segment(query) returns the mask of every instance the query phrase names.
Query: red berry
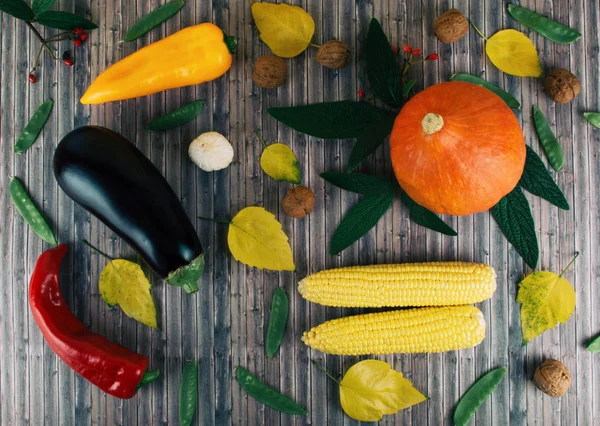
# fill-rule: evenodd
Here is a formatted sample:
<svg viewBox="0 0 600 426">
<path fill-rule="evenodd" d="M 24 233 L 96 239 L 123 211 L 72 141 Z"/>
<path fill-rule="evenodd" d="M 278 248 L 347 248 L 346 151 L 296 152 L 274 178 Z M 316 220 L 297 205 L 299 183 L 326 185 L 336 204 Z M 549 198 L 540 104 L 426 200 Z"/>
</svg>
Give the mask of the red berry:
<svg viewBox="0 0 600 426">
<path fill-rule="evenodd" d="M 396 46 L 391 46 L 391 49 L 393 53 L 397 55 L 399 51 L 398 47 Z"/>
<path fill-rule="evenodd" d="M 73 61 L 69 59 L 64 59 L 63 62 L 66 66 L 70 67 L 73 66 Z"/>
<path fill-rule="evenodd" d="M 79 37 L 82 42 L 86 41 L 88 39 L 88 35 L 85 33 L 81 33 Z"/>
<path fill-rule="evenodd" d="M 83 33 L 83 29 L 81 28 L 75 28 L 74 31 L 75 34 L 79 34 Z"/>
<path fill-rule="evenodd" d="M 359 98 L 363 99 L 365 98 L 365 94 L 364 90 L 360 89 L 359 91 L 358 89 L 358 94 Z"/>
<path fill-rule="evenodd" d="M 75 38 L 74 41 L 74 45 L 77 47 L 81 46 L 82 42 L 83 41 L 79 38 Z"/>
<path fill-rule="evenodd" d="M 412 55 L 416 56 L 420 56 L 422 52 L 421 51 L 420 49 L 415 49 L 412 51 Z"/>
<path fill-rule="evenodd" d="M 403 47 L 403 51 L 408 54 L 411 54 L 413 51 L 412 47 L 409 45 L 405 44 Z"/>
<path fill-rule="evenodd" d="M 431 54 L 426 58 L 431 61 L 437 60 L 439 59 L 439 55 L 437 53 L 433 53 Z"/>
<path fill-rule="evenodd" d="M 35 84 L 37 81 L 37 80 L 36 76 L 32 73 L 30 73 L 28 79 L 29 77 L 29 80 L 31 84 Z"/>
</svg>

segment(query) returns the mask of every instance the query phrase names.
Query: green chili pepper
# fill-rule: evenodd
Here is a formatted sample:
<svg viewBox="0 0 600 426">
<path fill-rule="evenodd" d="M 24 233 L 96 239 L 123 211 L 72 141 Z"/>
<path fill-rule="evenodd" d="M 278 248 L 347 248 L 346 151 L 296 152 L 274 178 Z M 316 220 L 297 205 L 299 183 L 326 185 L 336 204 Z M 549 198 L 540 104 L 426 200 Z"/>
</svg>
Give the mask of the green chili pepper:
<svg viewBox="0 0 600 426">
<path fill-rule="evenodd" d="M 600 113 L 598 113 L 586 112 L 585 114 L 584 112 L 584 117 L 594 126 L 598 128 L 600 128 Z"/>
<path fill-rule="evenodd" d="M 157 131 L 161 130 L 165 130 L 179 126 L 192 120 L 200 114 L 205 106 L 205 102 L 202 99 L 191 103 L 170 113 L 152 120 L 147 126 L 148 129 Z"/>
<path fill-rule="evenodd" d="M 129 42 L 134 41 L 174 15 L 185 5 L 184 1 L 172 1 L 154 10 L 146 15 L 134 24 L 128 31 L 124 41 Z"/>
<path fill-rule="evenodd" d="M 535 104 L 533 107 L 533 118 L 536 131 L 541 144 L 550 164 L 557 172 L 561 170 L 564 164 L 564 154 L 562 149 L 546 118 L 539 108 Z"/>
<path fill-rule="evenodd" d="M 52 231 L 41 213 L 31 199 L 21 181 L 17 178 L 12 178 L 10 185 L 10 195 L 13 203 L 22 217 L 29 225 L 35 233 L 48 243 L 52 245 L 56 245 L 57 241 Z"/>
<path fill-rule="evenodd" d="M 470 387 L 460 400 L 456 408 L 454 415 L 454 422 L 456 426 L 466 426 L 479 407 L 489 396 L 494 390 L 503 378 L 506 372 L 506 368 L 500 367 L 489 372 L 482 377 L 474 384 Z"/>
<path fill-rule="evenodd" d="M 49 99 L 40 105 L 23 130 L 18 139 L 15 145 L 14 150 L 15 153 L 20 153 L 24 152 L 33 145 L 42 130 L 50 115 L 53 105 L 53 101 Z"/>
<path fill-rule="evenodd" d="M 264 384 L 255 377 L 247 370 L 239 366 L 235 370 L 236 377 L 242 388 L 252 397 L 270 407 L 278 411 L 290 414 L 307 416 L 307 412 L 299 405 L 287 397 L 281 394 L 274 389 Z"/>
<path fill-rule="evenodd" d="M 192 422 L 195 413 L 198 387 L 198 367 L 195 361 L 189 361 L 185 364 L 181 380 L 180 391 L 179 418 L 181 426 L 189 426 Z"/>
<path fill-rule="evenodd" d="M 595 352 L 600 352 L 600 336 L 598 336 L 593 339 L 590 342 L 586 348 L 588 351 Z"/>
<path fill-rule="evenodd" d="M 491 91 L 503 99 L 508 106 L 513 109 L 520 109 L 521 107 L 520 102 L 509 93 L 490 83 L 485 80 L 475 76 L 468 74 L 455 74 L 449 78 L 452 81 L 461 81 L 470 83 L 478 85 L 483 87 Z"/>
<path fill-rule="evenodd" d="M 154 370 L 152 371 L 146 371 L 137 387 L 138 389 L 157 380 L 160 375 L 160 370 Z M 90 244 L 88 243 L 84 240 L 85 243 Z M 96 250 L 98 249 L 93 248 Z"/>
<path fill-rule="evenodd" d="M 544 16 L 534 12 L 526 8 L 512 4 L 508 4 L 508 13 L 519 22 L 525 26 L 539 33 L 550 40 L 558 43 L 569 44 L 581 38 L 582 36 L 579 32 L 571 28 L 549 19 Z"/>
<path fill-rule="evenodd" d="M 266 340 L 266 352 L 268 357 L 273 357 L 281 345 L 287 321 L 289 308 L 289 303 L 287 295 L 284 290 L 278 287 L 275 290 L 272 301 L 269 323 Z"/>
</svg>

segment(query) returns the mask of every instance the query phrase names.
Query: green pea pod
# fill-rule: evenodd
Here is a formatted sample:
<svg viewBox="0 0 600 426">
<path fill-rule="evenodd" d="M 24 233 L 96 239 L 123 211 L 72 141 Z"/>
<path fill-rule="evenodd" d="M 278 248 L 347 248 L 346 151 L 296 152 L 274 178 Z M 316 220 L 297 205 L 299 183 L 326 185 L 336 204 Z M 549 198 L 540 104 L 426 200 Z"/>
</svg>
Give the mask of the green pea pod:
<svg viewBox="0 0 600 426">
<path fill-rule="evenodd" d="M 490 83 L 485 80 L 475 76 L 468 74 L 455 74 L 450 77 L 450 81 L 461 81 L 470 83 L 478 85 L 483 87 L 491 91 L 503 99 L 508 106 L 513 109 L 520 109 L 521 107 L 520 102 L 509 93 Z"/>
<path fill-rule="evenodd" d="M 150 371 L 146 371 L 137 387 L 137 389 L 141 388 L 141 387 L 149 384 L 157 380 L 160 375 L 160 370 L 154 370 Z M 84 239 L 84 243 L 88 244 Z M 96 250 L 98 249 L 93 248 Z"/>
<path fill-rule="evenodd" d="M 600 352 L 600 336 L 598 336 L 593 339 L 590 342 L 586 348 L 588 351 L 595 352 Z"/>
<path fill-rule="evenodd" d="M 13 203 L 22 217 L 29 225 L 33 231 L 45 241 L 52 245 L 56 245 L 57 241 L 51 229 L 41 213 L 30 198 L 22 182 L 17 178 L 12 178 L 10 185 L 10 195 Z"/>
<path fill-rule="evenodd" d="M 454 413 L 454 422 L 456 426 L 466 426 L 469 422 L 479 407 L 490 395 L 501 381 L 506 373 L 506 368 L 500 367 L 489 372 L 482 377 L 474 384 L 470 387 L 460 400 Z"/>
<path fill-rule="evenodd" d="M 185 365 L 183 371 L 180 388 L 179 420 L 181 426 L 187 426 L 191 425 L 196 409 L 196 405 L 198 386 L 198 367 L 196 361 L 188 361 Z"/>
<path fill-rule="evenodd" d="M 51 113 L 53 105 L 53 101 L 50 98 L 40 105 L 23 130 L 16 143 L 14 149 L 15 154 L 24 152 L 32 146 L 41 132 Z"/>
<path fill-rule="evenodd" d="M 266 352 L 268 357 L 273 357 L 281 345 L 288 317 L 289 305 L 288 297 L 284 290 L 278 287 L 275 290 L 272 301 L 269 323 L 266 340 Z"/>
<path fill-rule="evenodd" d="M 306 416 L 307 414 L 306 410 L 290 399 L 263 383 L 255 377 L 247 370 L 239 366 L 235 370 L 236 377 L 242 388 L 252 397 L 270 407 L 278 411 L 289 414 Z"/>
<path fill-rule="evenodd" d="M 124 41 L 129 42 L 134 41 L 174 15 L 185 5 L 184 1 L 172 1 L 154 10 L 146 15 L 134 24 L 128 31 Z"/>
<path fill-rule="evenodd" d="M 585 114 L 584 112 L 584 117 L 594 126 L 598 128 L 600 128 L 600 113 L 586 112 Z"/>
<path fill-rule="evenodd" d="M 533 107 L 533 118 L 536 131 L 541 144 L 550 164 L 557 172 L 561 170 L 564 164 L 564 154 L 562 149 L 546 118 L 539 108 L 535 104 Z"/>
<path fill-rule="evenodd" d="M 539 33 L 548 39 L 557 43 L 570 44 L 582 37 L 582 36 L 578 31 L 559 23 L 549 19 L 546 17 L 523 7 L 512 4 L 508 4 L 508 13 L 519 22 L 525 26 Z"/>
<path fill-rule="evenodd" d="M 203 100 L 199 100 L 184 106 L 170 113 L 152 120 L 147 126 L 148 129 L 157 131 L 170 129 L 186 123 L 197 117 L 203 110 L 205 103 Z"/>
</svg>

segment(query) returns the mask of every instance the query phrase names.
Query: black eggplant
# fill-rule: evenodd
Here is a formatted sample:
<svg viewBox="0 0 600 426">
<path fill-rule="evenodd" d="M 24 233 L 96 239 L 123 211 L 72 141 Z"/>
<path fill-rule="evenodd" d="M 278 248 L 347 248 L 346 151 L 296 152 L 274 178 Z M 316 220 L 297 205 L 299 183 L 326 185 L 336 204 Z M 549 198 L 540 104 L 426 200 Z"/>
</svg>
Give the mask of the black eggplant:
<svg viewBox="0 0 600 426">
<path fill-rule="evenodd" d="M 173 285 L 182 286 L 189 293 L 197 291 L 199 278 L 204 268 L 204 259 L 201 244 L 194 228 L 182 207 L 178 198 L 158 169 L 132 143 L 113 131 L 97 126 L 84 126 L 73 131 L 64 137 L 57 147 L 54 156 L 54 171 L 57 182 L 64 192 L 77 203 L 96 216 L 137 251 L 153 270 Z"/>
</svg>

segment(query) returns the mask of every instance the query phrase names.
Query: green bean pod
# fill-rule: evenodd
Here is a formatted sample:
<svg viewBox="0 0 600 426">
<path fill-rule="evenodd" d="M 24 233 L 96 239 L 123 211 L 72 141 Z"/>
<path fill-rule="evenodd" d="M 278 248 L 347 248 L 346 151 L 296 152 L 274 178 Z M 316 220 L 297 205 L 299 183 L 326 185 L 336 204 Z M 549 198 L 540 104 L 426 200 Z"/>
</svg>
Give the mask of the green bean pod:
<svg viewBox="0 0 600 426">
<path fill-rule="evenodd" d="M 475 76 L 468 74 L 455 74 L 450 77 L 450 81 L 461 81 L 470 83 L 478 85 L 483 87 L 491 91 L 503 99 L 508 106 L 513 109 L 520 109 L 521 107 L 520 102 L 509 93 L 490 83 L 485 80 Z"/>
<path fill-rule="evenodd" d="M 198 386 L 198 367 L 196 361 L 189 361 L 185 364 L 182 376 L 180 388 L 179 418 L 181 426 L 187 426 L 191 425 L 196 409 L 196 405 Z"/>
<path fill-rule="evenodd" d="M 266 340 L 266 353 L 268 357 L 273 357 L 281 345 L 287 321 L 289 309 L 289 304 L 288 297 L 284 290 L 279 287 L 275 289 L 272 301 L 269 323 Z"/>
<path fill-rule="evenodd" d="M 490 395 L 501 381 L 506 373 L 506 368 L 500 367 L 489 372 L 482 377 L 474 384 L 470 387 L 460 400 L 456 408 L 454 415 L 454 422 L 456 426 L 466 426 L 469 422 L 479 407 Z"/>
<path fill-rule="evenodd" d="M 174 15 L 185 5 L 184 1 L 172 1 L 152 11 L 143 17 L 130 28 L 127 33 L 124 41 L 129 42 L 134 41 Z"/>
<path fill-rule="evenodd" d="M 35 205 L 29 196 L 23 184 L 18 178 L 14 177 L 10 183 L 10 193 L 11 199 L 16 208 L 25 221 L 27 222 L 33 231 L 45 241 L 52 245 L 56 245 L 57 241 L 55 236 L 42 214 Z"/>
<path fill-rule="evenodd" d="M 549 19 L 546 17 L 523 7 L 512 4 L 508 4 L 508 13 L 519 22 L 525 26 L 539 33 L 548 39 L 557 43 L 570 44 L 582 37 L 581 33 L 569 27 Z"/>
<path fill-rule="evenodd" d="M 274 389 L 261 382 L 247 370 L 239 366 L 235 370 L 236 377 L 242 388 L 252 397 L 270 407 L 278 411 L 289 414 L 306 416 L 307 414 L 306 410 L 289 398 L 281 394 Z"/>
<path fill-rule="evenodd" d="M 157 118 L 151 121 L 147 126 L 148 129 L 157 131 L 170 129 L 184 124 L 196 118 L 203 110 L 205 103 L 203 100 L 199 100 L 184 106 L 163 116 Z"/>
<path fill-rule="evenodd" d="M 600 113 L 586 112 L 585 114 L 584 112 L 584 117 L 594 126 L 598 128 L 600 128 Z"/>
<path fill-rule="evenodd" d="M 20 153 L 24 152 L 32 146 L 41 132 L 51 113 L 53 106 L 53 101 L 50 98 L 40 105 L 21 133 L 14 147 L 14 153 Z"/>
<path fill-rule="evenodd" d="M 550 164 L 557 172 L 561 170 L 564 164 L 564 154 L 562 149 L 546 118 L 539 108 L 535 104 L 533 107 L 533 118 L 536 131 L 541 144 Z"/>
<path fill-rule="evenodd" d="M 597 353 L 598 352 L 600 352 L 600 336 L 597 336 L 590 341 L 586 348 L 586 350 Z"/>
</svg>

